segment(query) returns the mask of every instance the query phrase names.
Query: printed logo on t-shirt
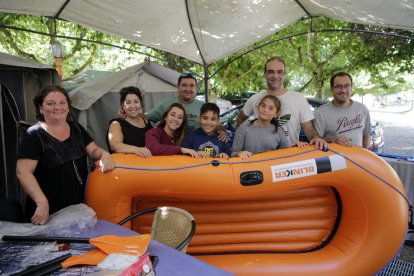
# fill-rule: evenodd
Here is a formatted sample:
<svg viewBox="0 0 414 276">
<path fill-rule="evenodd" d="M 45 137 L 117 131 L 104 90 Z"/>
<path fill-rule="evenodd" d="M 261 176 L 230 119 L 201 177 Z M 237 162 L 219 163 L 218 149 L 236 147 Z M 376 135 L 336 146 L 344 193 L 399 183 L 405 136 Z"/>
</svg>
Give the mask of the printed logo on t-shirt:
<svg viewBox="0 0 414 276">
<path fill-rule="evenodd" d="M 219 147 L 211 142 L 212 141 L 207 141 L 207 142 L 202 144 L 199 146 L 199 150 L 203 151 L 209 154 L 210 157 L 214 157 L 218 155 L 219 153 Z"/>
<path fill-rule="evenodd" d="M 341 134 L 352 130 L 362 128 L 364 127 L 363 122 L 363 115 L 361 114 L 357 114 L 354 118 L 340 117 L 337 121 L 337 127 L 336 132 L 337 134 Z"/>
<path fill-rule="evenodd" d="M 283 126 L 288 123 L 291 117 L 291 114 L 285 114 L 278 118 L 277 123 L 278 123 L 278 127 L 280 127 L 283 131 L 286 137 L 288 136 L 288 132 Z"/>
<path fill-rule="evenodd" d="M 193 121 L 198 119 L 198 116 L 194 114 L 190 113 L 187 114 L 187 118 L 189 121 Z"/>
</svg>

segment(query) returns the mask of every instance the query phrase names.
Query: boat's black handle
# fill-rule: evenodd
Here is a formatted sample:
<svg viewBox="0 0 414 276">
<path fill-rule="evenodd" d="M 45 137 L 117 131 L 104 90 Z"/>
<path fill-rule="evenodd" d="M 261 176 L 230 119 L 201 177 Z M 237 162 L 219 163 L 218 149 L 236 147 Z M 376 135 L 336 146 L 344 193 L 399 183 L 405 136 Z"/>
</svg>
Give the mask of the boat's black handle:
<svg viewBox="0 0 414 276">
<path fill-rule="evenodd" d="M 256 185 L 263 183 L 263 173 L 260 171 L 249 171 L 241 173 L 240 177 L 240 181 L 241 185 L 245 186 L 249 186 Z"/>
</svg>

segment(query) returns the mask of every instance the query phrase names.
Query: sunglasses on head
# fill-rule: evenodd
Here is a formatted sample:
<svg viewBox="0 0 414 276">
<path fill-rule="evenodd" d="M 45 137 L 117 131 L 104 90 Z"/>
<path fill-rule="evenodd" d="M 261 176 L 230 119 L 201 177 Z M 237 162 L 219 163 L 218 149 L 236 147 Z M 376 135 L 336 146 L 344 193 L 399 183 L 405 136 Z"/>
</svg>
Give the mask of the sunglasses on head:
<svg viewBox="0 0 414 276">
<path fill-rule="evenodd" d="M 185 77 L 183 78 L 190 77 L 196 79 L 196 74 L 192 73 L 191 73 L 183 72 L 185 73 L 181 73 L 180 77 Z"/>
</svg>

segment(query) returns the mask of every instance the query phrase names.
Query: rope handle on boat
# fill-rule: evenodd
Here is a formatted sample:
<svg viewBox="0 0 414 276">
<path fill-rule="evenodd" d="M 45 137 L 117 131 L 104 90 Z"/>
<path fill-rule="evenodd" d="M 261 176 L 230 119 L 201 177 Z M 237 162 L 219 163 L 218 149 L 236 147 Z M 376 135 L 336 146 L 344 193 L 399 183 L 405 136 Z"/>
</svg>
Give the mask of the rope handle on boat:
<svg viewBox="0 0 414 276">
<path fill-rule="evenodd" d="M 390 183 L 376 174 L 367 169 L 355 161 L 348 157 L 343 155 L 343 154 L 333 150 L 329 149 L 329 151 L 341 156 L 349 161 L 358 167 L 365 171 L 371 175 L 384 183 L 393 189 L 403 197 L 409 206 L 410 206 L 410 204 L 408 198 L 400 191 L 396 188 Z"/>
<path fill-rule="evenodd" d="M 255 163 L 259 162 L 276 160 L 295 156 L 311 152 L 316 151 L 316 149 L 311 149 L 313 150 L 308 150 L 303 152 L 277 157 L 268 158 L 256 160 L 234 161 L 223 161 L 217 160 L 215 159 L 209 162 L 200 163 L 192 165 L 186 166 L 175 167 L 163 168 L 142 168 L 126 166 L 116 166 L 113 168 L 128 169 L 134 170 L 153 171 L 151 170 L 158 171 L 168 171 L 179 170 L 204 166 L 211 165 L 217 167 L 215 166 L 224 165 L 233 165 L 240 164 Z"/>
<path fill-rule="evenodd" d="M 220 165 L 232 165 L 252 163 L 282 159 L 305 154 L 310 152 L 319 151 L 319 149 L 312 149 L 306 151 L 288 155 L 276 157 L 268 158 L 257 160 L 232 161 L 221 161 L 215 159 L 211 161 L 187 166 L 174 167 L 164 168 L 142 168 L 126 166 L 115 166 L 115 168 L 122 169 L 136 170 L 147 171 L 171 171 L 187 169 L 211 165 L 216 167 Z M 339 152 L 328 148 L 324 148 L 323 151 L 327 152 L 329 151 L 334 153 L 342 157 L 355 165 L 373 176 L 393 189 L 403 197 L 406 201 L 409 206 L 409 201 L 407 197 L 400 191 L 387 181 L 374 173 L 370 171 L 355 161 Z"/>
</svg>

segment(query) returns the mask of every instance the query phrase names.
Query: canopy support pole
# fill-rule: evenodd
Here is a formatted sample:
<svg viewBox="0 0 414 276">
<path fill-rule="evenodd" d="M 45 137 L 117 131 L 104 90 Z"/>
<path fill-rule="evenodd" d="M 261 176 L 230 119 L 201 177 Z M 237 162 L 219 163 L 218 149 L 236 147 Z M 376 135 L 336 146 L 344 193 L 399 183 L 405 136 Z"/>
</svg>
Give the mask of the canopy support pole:
<svg viewBox="0 0 414 276">
<path fill-rule="evenodd" d="M 205 94 L 205 102 L 209 102 L 209 89 L 208 91 L 209 86 L 208 83 L 209 85 L 209 81 L 208 66 L 207 65 L 203 65 L 204 74 L 204 78 Z"/>
</svg>

